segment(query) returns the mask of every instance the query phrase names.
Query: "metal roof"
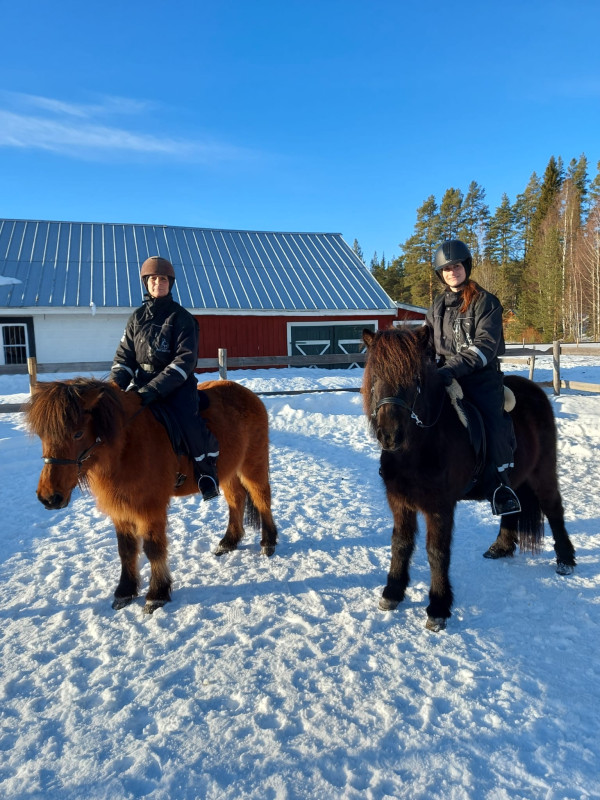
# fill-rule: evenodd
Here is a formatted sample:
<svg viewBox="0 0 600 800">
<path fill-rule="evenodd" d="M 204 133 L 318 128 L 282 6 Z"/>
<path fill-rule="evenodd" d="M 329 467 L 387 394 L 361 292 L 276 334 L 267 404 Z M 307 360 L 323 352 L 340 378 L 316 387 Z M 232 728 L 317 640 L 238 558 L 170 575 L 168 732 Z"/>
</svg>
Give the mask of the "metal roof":
<svg viewBox="0 0 600 800">
<path fill-rule="evenodd" d="M 339 311 L 396 309 L 395 305 L 339 233 L 288 233 L 228 230 L 150 225 L 37 221 L 0 219 L 0 276 L 18 280 L 11 284 L 0 282 L 0 308 L 127 308 L 138 307 L 144 296 L 139 274 L 140 265 L 150 255 L 161 255 L 173 263 L 177 277 L 173 295 L 185 308 L 198 310 Z"/>
</svg>

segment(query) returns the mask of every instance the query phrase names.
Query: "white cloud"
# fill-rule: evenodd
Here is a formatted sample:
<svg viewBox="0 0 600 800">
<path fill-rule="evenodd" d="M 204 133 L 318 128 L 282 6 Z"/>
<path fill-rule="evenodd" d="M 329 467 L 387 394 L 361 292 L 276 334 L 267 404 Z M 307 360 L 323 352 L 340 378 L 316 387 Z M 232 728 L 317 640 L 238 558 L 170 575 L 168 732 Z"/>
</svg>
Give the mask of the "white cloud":
<svg viewBox="0 0 600 800">
<path fill-rule="evenodd" d="M 12 106 L 11 110 L 0 108 L 0 147 L 43 150 L 87 160 L 127 154 L 150 155 L 208 163 L 254 158 L 255 154 L 245 149 L 205 139 L 199 140 L 139 133 L 122 126 L 106 124 L 106 116 L 136 115 L 139 124 L 143 124 L 145 113 L 156 108 L 147 102 L 117 97 L 107 97 L 97 104 L 77 104 L 40 96 L 3 92 L 0 96 L 0 103 Z"/>
<path fill-rule="evenodd" d="M 116 96 L 104 96 L 98 103 L 84 104 L 70 103 L 52 98 L 22 93 L 2 91 L 0 95 L 9 105 L 18 107 L 31 108 L 53 114 L 71 116 L 79 118 L 90 118 L 111 115 L 136 115 L 155 108 L 154 103 Z"/>
</svg>

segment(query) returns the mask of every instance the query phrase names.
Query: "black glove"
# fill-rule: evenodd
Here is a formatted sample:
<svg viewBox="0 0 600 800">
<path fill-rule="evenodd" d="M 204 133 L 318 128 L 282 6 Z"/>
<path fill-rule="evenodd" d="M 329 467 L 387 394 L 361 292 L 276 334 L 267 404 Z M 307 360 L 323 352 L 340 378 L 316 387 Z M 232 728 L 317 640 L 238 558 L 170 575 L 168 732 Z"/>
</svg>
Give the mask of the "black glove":
<svg viewBox="0 0 600 800">
<path fill-rule="evenodd" d="M 153 402 L 160 397 L 160 396 L 157 390 L 148 386 L 139 388 L 138 393 L 142 402 L 142 406 L 146 406 Z"/>
<path fill-rule="evenodd" d="M 449 386 L 454 378 L 454 376 L 451 369 L 447 367 L 442 367 L 437 370 L 438 374 L 444 383 L 445 386 Z"/>
</svg>

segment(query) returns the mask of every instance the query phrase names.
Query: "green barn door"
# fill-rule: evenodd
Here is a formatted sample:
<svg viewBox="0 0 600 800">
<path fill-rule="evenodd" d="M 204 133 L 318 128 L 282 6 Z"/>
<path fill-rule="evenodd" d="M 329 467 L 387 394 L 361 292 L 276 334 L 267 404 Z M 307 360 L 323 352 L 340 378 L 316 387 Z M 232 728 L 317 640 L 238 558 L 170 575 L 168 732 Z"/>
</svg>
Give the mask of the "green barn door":
<svg viewBox="0 0 600 800">
<path fill-rule="evenodd" d="M 333 327 L 334 339 L 333 352 L 350 354 L 355 353 L 365 353 L 366 347 L 362 339 L 362 331 L 366 326 L 375 330 L 375 325 L 342 325 Z M 348 365 L 348 369 L 363 365 L 356 362 Z"/>
<path fill-rule="evenodd" d="M 376 329 L 375 323 L 352 325 L 343 324 L 339 325 L 328 324 L 311 326 L 291 326 L 291 355 L 324 355 L 332 353 L 339 354 L 343 353 L 348 354 L 364 352 L 365 347 L 362 338 L 362 330 L 366 327 Z M 338 364 L 320 364 L 309 366 L 324 368 L 340 369 L 346 366 Z M 360 366 L 357 364 L 350 364 L 349 367 Z"/>
</svg>

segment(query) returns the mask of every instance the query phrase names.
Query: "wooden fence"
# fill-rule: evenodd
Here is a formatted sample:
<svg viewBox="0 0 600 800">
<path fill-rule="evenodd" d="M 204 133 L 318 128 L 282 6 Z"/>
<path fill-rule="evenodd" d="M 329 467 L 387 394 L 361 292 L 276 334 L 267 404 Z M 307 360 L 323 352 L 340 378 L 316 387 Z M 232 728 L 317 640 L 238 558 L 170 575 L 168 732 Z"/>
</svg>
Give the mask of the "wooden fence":
<svg viewBox="0 0 600 800">
<path fill-rule="evenodd" d="M 198 358 L 197 369 L 201 371 L 218 370 L 220 379 L 226 379 L 228 369 L 291 367 L 302 367 L 337 364 L 341 366 L 355 364 L 363 366 L 366 357 L 365 353 L 300 356 L 233 357 L 228 358 L 226 349 L 218 349 L 218 358 Z M 536 356 L 553 355 L 553 380 L 538 382 L 543 386 L 552 386 L 555 395 L 559 395 L 561 388 L 581 391 L 600 392 L 600 385 L 588 383 L 560 380 L 560 354 L 567 355 L 594 356 L 600 355 L 600 343 L 580 344 L 564 344 L 557 341 L 550 345 L 508 346 L 506 354 L 499 360 L 503 362 L 526 362 L 529 366 L 529 379 L 534 380 Z M 36 384 L 38 374 L 65 373 L 109 373 L 113 362 L 37 363 L 36 358 L 30 357 L 26 365 L 0 366 L 0 374 L 29 374 L 30 389 Z M 23 407 L 19 404 L 0 404 L 0 413 L 19 411 Z M 263 395 L 274 394 L 296 394 L 309 393 L 305 390 L 289 391 L 259 392 Z M 357 391 L 357 389 L 308 390 L 318 392 L 333 391 Z"/>
</svg>

